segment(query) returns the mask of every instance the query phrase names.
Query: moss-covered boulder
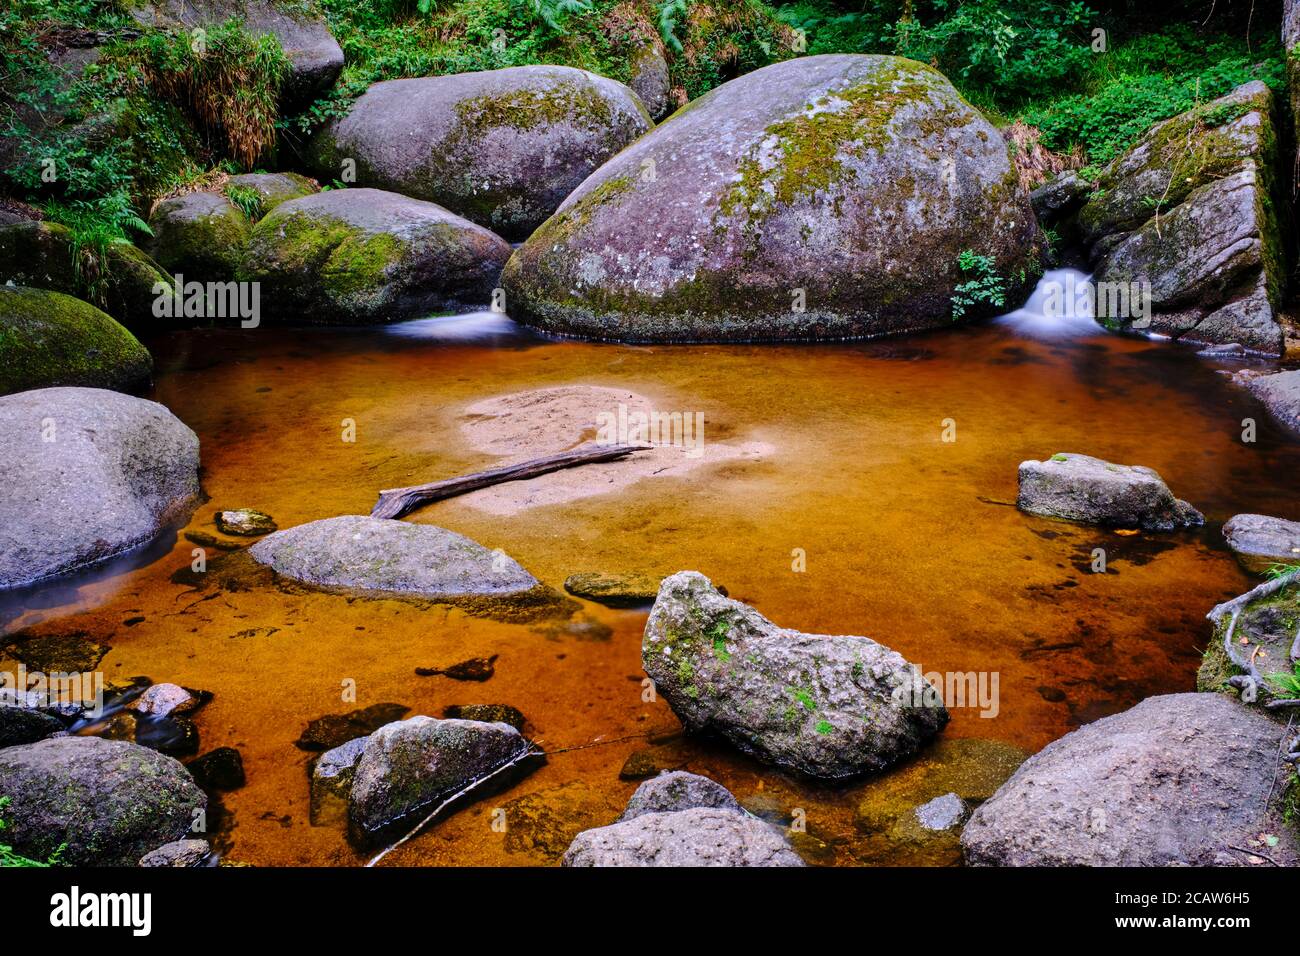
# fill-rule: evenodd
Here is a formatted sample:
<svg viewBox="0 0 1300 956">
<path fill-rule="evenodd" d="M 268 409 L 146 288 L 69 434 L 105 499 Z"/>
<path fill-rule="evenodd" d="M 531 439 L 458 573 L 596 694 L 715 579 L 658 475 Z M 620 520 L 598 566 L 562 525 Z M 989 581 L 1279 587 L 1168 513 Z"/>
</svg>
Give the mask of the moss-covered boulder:
<svg viewBox="0 0 1300 956">
<path fill-rule="evenodd" d="M 110 391 L 86 388 L 47 388 L 0 397 L 0 589 L 28 585 L 55 574 L 76 570 L 112 557 L 151 539 L 170 524 L 187 516 L 199 491 L 197 436 L 160 404 Z"/>
<path fill-rule="evenodd" d="M 1120 331 L 1154 332 L 1192 342 L 1218 344 L 1236 343 L 1250 350 L 1276 355 L 1283 351 L 1284 335 L 1277 316 L 1286 277 L 1276 204 L 1279 186 L 1275 172 L 1278 157 L 1272 93 L 1262 82 L 1253 81 L 1222 97 L 1155 126 L 1142 139 L 1103 170 L 1078 215 L 1080 231 L 1095 266 L 1094 281 L 1149 296 L 1149 308 L 1133 309 L 1131 296 L 1098 297 L 1097 318 L 1102 324 Z"/>
<path fill-rule="evenodd" d="M 324 180 L 341 179 L 354 163 L 357 185 L 378 187 L 438 203 L 513 240 L 527 236 L 596 168 L 651 127 L 649 116 L 635 95 L 621 83 L 570 67 L 528 66 L 446 76 L 395 80 L 373 84 L 344 117 L 321 131 L 310 144 L 313 169 Z"/>
<path fill-rule="evenodd" d="M 276 173 L 250 173 L 233 176 L 224 185 L 225 195 L 238 203 L 241 193 L 248 195 L 256 194 L 258 200 L 256 210 L 244 209 L 253 221 L 259 220 L 282 202 L 320 192 L 319 186 L 310 178 L 294 173 L 280 172 Z"/>
<path fill-rule="evenodd" d="M 637 341 L 804 339 L 873 336 L 951 325 L 956 287 L 972 278 L 957 263 L 965 249 L 983 255 L 1007 303 L 1031 280 L 1039 264 L 1041 235 L 999 133 L 935 69 L 891 56 L 827 55 L 774 64 L 725 84 L 684 108 L 589 177 L 513 256 L 502 278 L 511 315 L 551 331 Z"/>
<path fill-rule="evenodd" d="M 264 319 L 322 324 L 364 324 L 394 321 L 437 310 L 486 304 L 511 249 L 501 237 L 434 204 L 375 189 L 333 190 L 281 203 L 257 224 L 238 274 L 241 279 L 259 282 Z"/>
<path fill-rule="evenodd" d="M 112 242 L 101 250 L 79 247 L 71 230 L 57 223 L 29 221 L 0 227 L 0 285 L 7 283 L 55 291 L 91 301 L 129 329 L 140 331 L 156 326 L 159 320 L 154 316 L 154 305 L 160 290 L 172 291 L 172 280 L 148 254 L 128 242 Z"/>
<path fill-rule="evenodd" d="M 59 292 L 15 286 L 0 286 L 0 395 L 54 386 L 82 386 L 126 390 L 147 380 L 152 370 L 152 359 L 148 351 L 118 322 L 92 305 Z"/>
<path fill-rule="evenodd" d="M 23 855 L 42 860 L 58 851 L 61 863 L 73 866 L 132 866 L 146 854 L 163 845 L 190 835 L 208 801 L 184 767 L 178 761 L 136 744 L 85 736 L 70 736 L 0 749 L 0 792 L 12 800 L 5 810 L 5 842 Z"/>
<path fill-rule="evenodd" d="M 251 233 L 251 225 L 245 213 L 224 195 L 210 192 L 195 192 L 165 200 L 155 207 L 149 221 L 153 236 L 148 245 L 155 260 L 172 275 L 182 275 L 186 282 L 223 282 L 232 280 L 244 255 Z"/>
</svg>

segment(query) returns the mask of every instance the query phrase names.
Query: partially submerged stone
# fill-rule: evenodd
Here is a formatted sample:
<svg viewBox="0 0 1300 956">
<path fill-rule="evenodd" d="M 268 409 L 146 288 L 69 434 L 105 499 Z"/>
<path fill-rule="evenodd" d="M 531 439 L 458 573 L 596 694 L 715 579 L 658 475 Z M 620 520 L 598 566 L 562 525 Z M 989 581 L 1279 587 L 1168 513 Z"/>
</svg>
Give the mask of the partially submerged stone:
<svg viewBox="0 0 1300 956">
<path fill-rule="evenodd" d="M 1144 466 L 1119 465 L 1085 455 L 1069 453 L 1059 453 L 1044 461 L 1031 460 L 1020 463 L 1017 508 L 1030 514 L 1085 523 L 1160 531 L 1169 531 L 1204 524 L 1204 518 L 1192 505 L 1175 497 L 1157 472 Z"/>
<path fill-rule="evenodd" d="M 1281 564 L 1300 564 L 1300 522 L 1293 521 L 1257 514 L 1238 514 L 1223 525 L 1223 535 L 1229 546 L 1247 569 L 1256 572 L 1267 570 L 1271 566 Z"/>
<path fill-rule="evenodd" d="M 706 807 L 743 812 L 739 803 L 725 787 L 706 777 L 686 772 L 676 771 L 661 774 L 642 783 L 633 794 L 619 819 L 625 821 L 649 813 L 675 812 L 695 808 Z"/>
<path fill-rule="evenodd" d="M 260 536 L 276 531 L 278 527 L 271 516 L 263 512 L 251 508 L 219 511 L 215 517 L 216 526 L 224 534 L 239 536 Z"/>
<path fill-rule="evenodd" d="M 343 714 L 331 714 L 310 721 L 294 745 L 301 749 L 325 751 L 335 749 L 354 739 L 367 736 L 382 726 L 399 720 L 411 709 L 405 705 L 394 703 L 378 703 Z"/>
<path fill-rule="evenodd" d="M 306 584 L 380 594 L 410 595 L 439 600 L 484 597 L 521 597 L 539 586 L 539 582 L 511 558 L 443 528 L 361 516 L 342 516 L 324 519 L 276 532 L 258 542 L 249 551 L 253 558 L 289 578 Z"/>
<path fill-rule="evenodd" d="M 143 691 L 130 707 L 141 715 L 159 717 L 193 712 L 205 702 L 205 696 L 172 683 L 160 683 L 152 685 Z"/>
<path fill-rule="evenodd" d="M 915 820 L 923 829 L 931 831 L 950 831 L 960 828 L 967 818 L 970 812 L 969 808 L 962 799 L 954 793 L 947 793 L 914 809 Z"/>
<path fill-rule="evenodd" d="M 347 808 L 356 767 L 365 748 L 367 737 L 357 737 L 320 755 L 312 767 L 310 789 L 310 822 L 312 826 L 323 826 L 345 821 L 347 817 Z"/>
<path fill-rule="evenodd" d="M 247 782 L 241 753 L 233 747 L 219 747 L 189 762 L 186 766 L 198 784 L 208 791 L 232 791 L 242 788 Z"/>
<path fill-rule="evenodd" d="M 780 628 L 744 604 L 722 597 L 702 574 L 683 571 L 664 580 L 646 626 L 642 649 L 644 669 L 689 732 L 715 731 L 750 756 L 814 777 L 837 780 L 883 769 L 914 753 L 946 724 L 948 716 L 942 704 L 912 697 L 914 689 L 924 683 L 916 667 L 892 650 L 865 637 L 816 635 Z"/>
<path fill-rule="evenodd" d="M 1280 424 L 1296 435 L 1300 437 L 1300 368 L 1288 371 L 1251 377 L 1246 383 L 1249 390 L 1259 401 L 1263 403 Z"/>
<path fill-rule="evenodd" d="M 651 604 L 656 598 L 662 578 L 657 576 L 632 573 L 622 574 L 599 572 L 583 572 L 571 575 L 564 581 L 564 589 L 572 595 L 614 607 L 631 607 Z"/>
<path fill-rule="evenodd" d="M 564 855 L 563 866 L 570 867 L 635 866 L 640 867 L 720 866 L 727 867 L 805 866 L 804 862 L 791 848 L 781 832 L 757 818 L 729 809 L 701 807 L 673 812 L 644 814 L 608 826 L 580 832 Z"/>
<path fill-rule="evenodd" d="M 207 841 L 199 839 L 185 839 L 166 844 L 148 853 L 139 860 L 139 867 L 162 867 L 185 868 L 206 866 L 210 864 L 212 857 L 212 851 Z"/>
<path fill-rule="evenodd" d="M 522 732 L 525 724 L 525 717 L 519 709 L 506 704 L 471 704 L 467 705 L 450 705 L 444 709 L 444 717 L 491 723 L 505 723 Z"/>
</svg>

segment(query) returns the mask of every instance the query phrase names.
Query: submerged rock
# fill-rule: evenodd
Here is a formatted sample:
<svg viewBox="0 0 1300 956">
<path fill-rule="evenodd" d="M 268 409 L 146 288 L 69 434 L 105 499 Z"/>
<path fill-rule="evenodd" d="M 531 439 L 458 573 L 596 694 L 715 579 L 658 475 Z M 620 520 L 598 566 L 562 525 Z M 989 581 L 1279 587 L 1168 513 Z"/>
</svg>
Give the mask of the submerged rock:
<svg viewBox="0 0 1300 956">
<path fill-rule="evenodd" d="M 218 530 L 225 534 L 239 536 L 260 536 L 276 531 L 278 527 L 270 515 L 260 511 L 246 508 L 242 509 L 221 511 L 216 514 L 215 521 Z"/>
<path fill-rule="evenodd" d="M 484 682 L 492 678 L 495 672 L 495 665 L 498 655 L 493 655 L 488 658 L 473 658 L 458 662 L 445 668 L 417 667 L 414 672 L 419 676 L 444 676 L 461 681 Z"/>
<path fill-rule="evenodd" d="M 1252 377 L 1246 383 L 1251 393 L 1268 408 L 1269 412 L 1286 428 L 1300 437 L 1300 369 Z"/>
<path fill-rule="evenodd" d="M 1242 563 L 1249 571 L 1260 572 L 1275 564 L 1300 564 L 1300 522 L 1255 514 L 1242 514 L 1232 517 L 1223 527 L 1224 538 Z"/>
<path fill-rule="evenodd" d="M 501 805 L 505 827 L 504 849 L 511 854 L 526 854 L 548 864 L 558 861 L 580 832 L 608 820 L 613 810 L 606 799 L 585 782 L 573 781 L 562 785 L 532 792 Z"/>
<path fill-rule="evenodd" d="M 915 809 L 914 813 L 916 821 L 923 829 L 931 831 L 950 831 L 959 828 L 968 817 L 970 810 L 963 800 L 954 793 L 949 793 L 932 800 Z"/>
<path fill-rule="evenodd" d="M 238 278 L 259 283 L 265 313 L 280 320 L 324 324 L 364 324 L 388 322 L 455 307 L 486 304 L 510 253 L 510 246 L 495 234 L 432 203 L 380 190 L 349 188 L 320 193 L 280 203 L 255 226 Z"/>
<path fill-rule="evenodd" d="M 677 771 L 664 773 L 641 784 L 633 794 L 618 821 L 626 821 L 647 813 L 663 813 L 705 807 L 743 812 L 739 802 L 725 787 L 706 777 L 691 773 Z"/>
<path fill-rule="evenodd" d="M 891 649 L 864 637 L 815 635 L 780 628 L 744 604 L 722 597 L 702 574 L 683 571 L 664 580 L 646 626 L 642 649 L 644 669 L 689 732 L 714 731 L 753 757 L 815 777 L 836 780 L 883 769 L 914 753 L 947 723 L 945 708 L 907 699 L 921 677 L 915 667 Z"/>
<path fill-rule="evenodd" d="M 424 716 L 417 716 L 382 727 L 368 737 L 354 771 L 349 801 L 349 819 L 352 835 L 363 845 L 374 845 L 401 828 L 413 826 L 419 818 L 472 784 L 521 761 L 533 752 L 532 745 L 511 726 L 459 720 L 438 720 Z"/>
<path fill-rule="evenodd" d="M 1027 761 L 995 795 L 975 811 L 961 838 L 968 865 L 1144 866 L 1245 864 L 1245 856 L 1232 847 L 1245 847 L 1262 832 L 1277 835 L 1280 843 L 1267 851 L 1270 856 L 1294 864 L 1299 850 L 1295 833 L 1267 803 L 1275 781 L 1285 727 L 1218 694 L 1186 693 L 1149 698 L 1125 712 L 1088 724 L 1049 745 Z"/>
<path fill-rule="evenodd" d="M 451 705 L 445 708 L 443 717 L 490 723 L 505 723 L 522 732 L 525 724 L 525 718 L 522 712 L 513 706 L 502 704 L 472 704 L 468 705 Z"/>
<path fill-rule="evenodd" d="M 198 813 L 206 808 L 206 798 L 180 762 L 138 745 L 90 737 L 61 737 L 0 750 L 0 792 L 12 799 L 6 810 L 5 842 L 23 855 L 43 860 L 64 846 L 59 858 L 63 864 L 75 866 L 133 866 L 149 851 L 190 834 Z"/>
<path fill-rule="evenodd" d="M 1165 531 L 1202 525 L 1205 519 L 1192 505 L 1175 497 L 1157 472 L 1144 466 L 1118 465 L 1085 455 L 1060 452 L 1044 462 L 1031 460 L 1020 463 L 1017 508 L 1030 514 L 1084 523 Z"/>
<path fill-rule="evenodd" d="M 20 587 L 49 576 L 89 566 L 144 543 L 189 512 L 199 491 L 199 449 L 197 436 L 162 405 L 105 390 L 82 388 L 49 388 L 0 397 L 0 588 Z"/>
<path fill-rule="evenodd" d="M 59 386 L 75 386 L 127 390 L 147 382 L 153 368 L 152 357 L 130 332 L 108 315 L 88 303 L 63 293 L 34 288 L 0 286 L 0 395 Z"/>
<path fill-rule="evenodd" d="M 206 840 L 196 839 L 185 839 L 166 844 L 148 853 L 139 860 L 139 867 L 175 867 L 182 868 L 206 866 L 210 863 L 212 856 L 211 848 Z"/>
<path fill-rule="evenodd" d="M 248 553 L 281 575 L 307 584 L 389 594 L 410 594 L 432 599 L 453 600 L 458 598 L 523 596 L 539 586 L 539 581 L 501 551 L 491 551 L 469 539 L 443 528 L 361 516 L 342 516 L 320 520 L 273 533 L 253 546 Z"/>
<path fill-rule="evenodd" d="M 372 84 L 343 117 L 318 133 L 311 146 L 313 168 L 324 180 L 338 179 L 344 160 L 354 160 L 357 183 L 438 203 L 465 218 L 513 239 L 522 239 L 534 231 L 587 176 L 652 126 L 643 106 L 628 88 L 613 80 L 570 67 L 537 65 L 449 75 L 392 80 Z"/>
<path fill-rule="evenodd" d="M 240 752 L 233 747 L 219 747 L 185 765 L 197 783 L 206 790 L 232 791 L 243 787 L 247 781 Z"/>
<path fill-rule="evenodd" d="M 648 575 L 636 574 L 617 574 L 598 572 L 584 572 L 571 575 L 564 581 L 564 588 L 569 594 L 613 607 L 633 607 L 652 603 L 656 598 L 662 578 Z"/>
<path fill-rule="evenodd" d="M 1020 191 L 1005 141 L 941 74 L 919 63 L 891 56 L 828 55 L 803 57 L 765 67 L 720 85 L 627 148 L 586 179 L 513 255 L 502 277 L 511 316 L 551 331 L 627 341 L 709 341 L 815 339 L 881 335 L 953 325 L 953 292 L 969 279 L 957 262 L 968 248 L 989 258 L 1008 304 L 1038 271 L 1042 240 L 1027 196 Z M 967 317 L 998 310 L 987 301 Z"/>
<path fill-rule="evenodd" d="M 772 866 L 805 866 L 804 861 L 791 849 L 781 832 L 753 816 L 727 809 L 701 807 L 674 812 L 646 813 L 605 827 L 584 831 L 577 836 L 563 857 L 565 867 L 645 866 L 668 867 L 691 866 L 759 867 Z"/>
<path fill-rule="evenodd" d="M 411 709 L 404 705 L 393 703 L 380 703 L 339 715 L 326 715 L 311 721 L 294 745 L 304 750 L 332 750 L 356 738 L 367 736 L 382 726 L 399 720 Z"/>
<path fill-rule="evenodd" d="M 232 280 L 244 255 L 251 233 L 251 225 L 244 212 L 223 195 L 211 192 L 195 192 L 163 200 L 153 209 L 149 224 L 154 236 L 149 243 L 149 251 L 156 261 L 171 274 L 181 274 L 187 282 L 224 282 Z"/>
<path fill-rule="evenodd" d="M 367 738 L 363 736 L 353 739 L 320 755 L 311 768 L 310 801 L 310 822 L 312 826 L 323 826 L 345 821 L 347 817 L 347 808 L 356 767 L 364 750 Z"/>
</svg>

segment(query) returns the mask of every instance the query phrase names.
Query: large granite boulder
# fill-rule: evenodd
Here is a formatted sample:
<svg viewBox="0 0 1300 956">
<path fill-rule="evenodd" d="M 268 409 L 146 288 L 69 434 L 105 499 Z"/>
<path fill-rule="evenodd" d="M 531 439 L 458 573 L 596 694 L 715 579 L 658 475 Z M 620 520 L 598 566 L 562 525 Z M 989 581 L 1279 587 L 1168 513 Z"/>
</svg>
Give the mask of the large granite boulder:
<svg viewBox="0 0 1300 956">
<path fill-rule="evenodd" d="M 1256 514 L 1238 514 L 1223 525 L 1223 535 L 1228 545 L 1247 569 L 1259 572 L 1277 564 L 1300 564 L 1300 522 Z"/>
<path fill-rule="evenodd" d="M 439 527 L 364 516 L 341 516 L 316 521 L 272 533 L 248 549 L 253 558 L 284 576 L 310 585 L 384 594 L 402 594 L 437 600 L 454 600 L 460 598 L 521 596 L 540 586 L 538 580 L 501 551 L 491 551 L 468 538 Z"/>
<path fill-rule="evenodd" d="M 1038 271 L 1042 239 L 1027 197 L 1019 188 L 1006 144 L 996 131 L 936 70 L 912 61 L 890 56 L 830 55 L 794 59 L 748 73 L 700 97 L 600 168 L 514 254 L 502 278 L 511 316 L 555 332 L 633 341 L 695 341 L 838 338 L 882 335 L 953 325 L 953 294 L 976 275 L 958 263 L 962 252 L 978 253 L 1007 306 Z M 998 311 L 992 296 L 966 318 Z"/>
<path fill-rule="evenodd" d="M 729 809 L 702 807 L 672 812 L 645 813 L 614 824 L 580 832 L 562 858 L 565 867 L 738 867 L 804 866 L 804 862 L 791 848 L 780 831 L 756 817 Z"/>
<path fill-rule="evenodd" d="M 5 810 L 4 841 L 25 856 L 43 860 L 58 851 L 61 863 L 74 866 L 134 866 L 144 855 L 161 846 L 190 835 L 208 801 L 184 767 L 174 759 L 133 743 L 85 736 L 69 736 L 0 749 L 0 793 L 12 800 Z"/>
<path fill-rule="evenodd" d="M 641 656 L 646 673 L 689 732 L 713 731 L 755 758 L 817 778 L 837 780 L 883 769 L 912 754 L 945 725 L 949 716 L 942 705 L 917 692 L 924 683 L 918 669 L 892 650 L 865 637 L 816 635 L 780 628 L 743 603 L 723 597 L 702 574 L 685 571 L 664 579 L 645 629 Z"/>
<path fill-rule="evenodd" d="M 1294 434 L 1300 435 L 1300 368 L 1287 371 L 1249 377 L 1246 382 L 1247 388 L 1269 411 L 1278 422 Z"/>
<path fill-rule="evenodd" d="M 363 324 L 387 322 L 462 306 L 481 306 L 488 302 L 511 248 L 501 237 L 435 204 L 376 189 L 342 189 L 320 193 L 280 203 L 255 226 L 238 278 L 259 283 L 263 314 L 269 318 L 320 324 Z"/>
<path fill-rule="evenodd" d="M 173 275 L 180 274 L 186 281 L 223 282 L 232 280 L 244 255 L 252 228 L 245 214 L 224 195 L 211 192 L 195 192 L 161 201 L 153 211 L 149 223 L 154 235 L 147 247 L 157 263 Z"/>
<path fill-rule="evenodd" d="M 1030 514 L 1085 523 L 1160 531 L 1203 525 L 1204 518 L 1192 505 L 1175 497 L 1157 472 L 1144 466 L 1119 465 L 1085 455 L 1059 453 L 1044 461 L 1031 460 L 1020 463 L 1017 508 Z"/>
<path fill-rule="evenodd" d="M 574 68 L 557 66 L 523 66 L 497 70 L 380 82 L 370 86 L 344 117 L 319 132 L 310 146 L 313 170 L 325 180 L 340 179 L 347 159 L 355 163 L 356 182 L 435 202 L 466 218 L 512 239 L 526 238 L 591 173 L 652 126 L 637 96 L 619 82 Z"/>
<path fill-rule="evenodd" d="M 1218 694 L 1186 693 L 1149 698 L 1127 711 L 1087 725 L 1059 739 L 1025 762 L 999 791 L 977 809 L 961 835 L 967 864 L 1011 866 L 1186 866 L 1247 864 L 1245 849 L 1264 832 L 1280 837 L 1278 845 L 1264 851 L 1276 860 L 1295 863 L 1300 849 L 1295 831 L 1281 820 L 1276 804 L 1269 806 L 1270 793 L 1280 803 L 1276 780 L 1285 726 Z"/>
<path fill-rule="evenodd" d="M 1277 315 L 1286 276 L 1276 208 L 1277 134 L 1272 116 L 1272 94 L 1262 82 L 1253 80 L 1228 95 L 1159 124 L 1102 171 L 1077 218 L 1099 289 L 1133 289 L 1150 299 L 1140 308 L 1123 309 L 1124 296 L 1099 301 L 1097 320 L 1112 329 L 1153 332 L 1196 343 L 1237 344 L 1251 350 L 1276 355 L 1283 351 L 1284 337 Z"/>
<path fill-rule="evenodd" d="M 107 314 L 80 299 L 50 290 L 0 285 L 0 395 L 55 386 L 80 386 L 124 390 L 146 383 L 153 369 L 152 356 L 131 333 Z"/>
<path fill-rule="evenodd" d="M 0 588 L 12 588 L 94 564 L 142 544 L 188 514 L 198 494 L 199 443 L 195 434 L 162 405 L 107 390 L 83 388 L 48 388 L 0 397 Z"/>
</svg>

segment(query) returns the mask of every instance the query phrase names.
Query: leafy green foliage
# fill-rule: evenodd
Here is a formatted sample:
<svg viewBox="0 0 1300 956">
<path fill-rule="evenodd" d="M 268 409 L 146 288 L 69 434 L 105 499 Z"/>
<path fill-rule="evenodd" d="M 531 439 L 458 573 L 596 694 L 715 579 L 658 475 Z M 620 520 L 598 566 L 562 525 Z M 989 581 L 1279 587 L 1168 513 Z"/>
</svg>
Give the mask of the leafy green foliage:
<svg viewBox="0 0 1300 956">
<path fill-rule="evenodd" d="M 257 189 L 247 186 L 230 185 L 225 190 L 228 199 L 236 206 L 241 209 L 247 218 L 254 223 L 263 216 L 263 197 Z"/>
<path fill-rule="evenodd" d="M 1280 697 L 1290 699 L 1300 699 L 1300 663 L 1296 663 L 1291 673 L 1283 672 L 1277 672 L 1267 675 L 1265 680 L 1269 687 L 1273 691 Z"/>
<path fill-rule="evenodd" d="M 965 280 L 957 285 L 951 298 L 952 318 L 954 322 L 964 317 L 968 310 L 975 308 L 1000 308 L 1006 305 L 1006 282 L 997 272 L 994 259 L 967 249 L 960 253 L 957 260 L 958 267 Z"/>
<path fill-rule="evenodd" d="M 687 0 L 664 0 L 659 4 L 657 23 L 660 35 L 667 47 L 677 53 L 684 53 L 684 48 L 676 32 L 680 22 L 685 20 L 688 13 Z"/>
</svg>

